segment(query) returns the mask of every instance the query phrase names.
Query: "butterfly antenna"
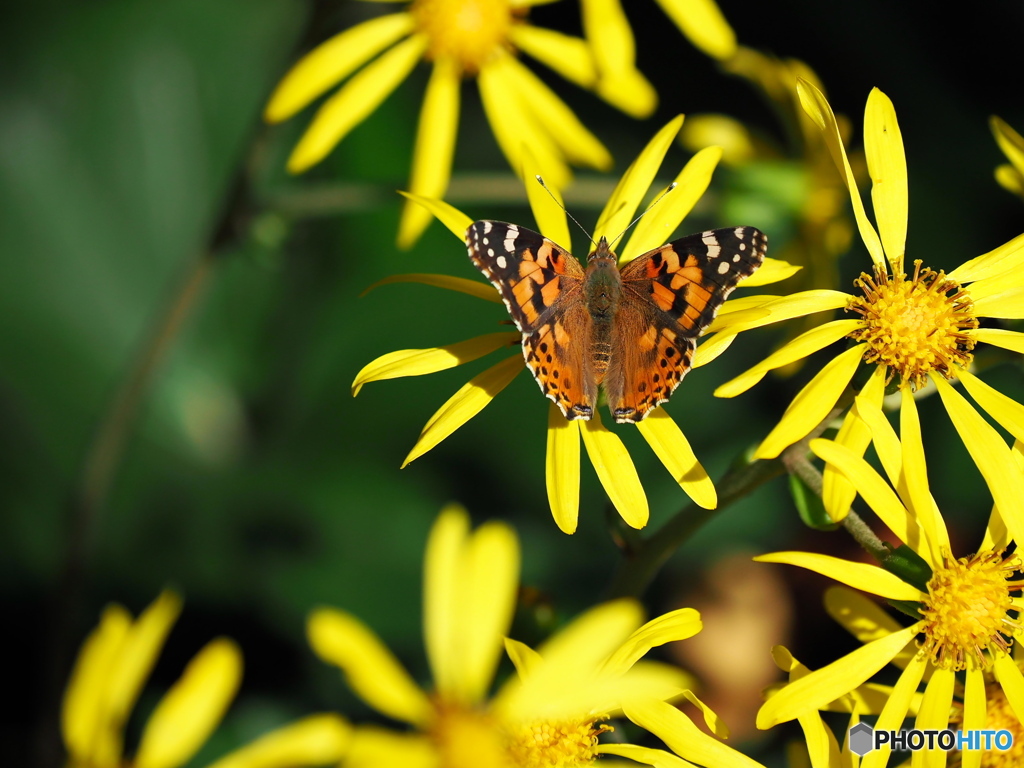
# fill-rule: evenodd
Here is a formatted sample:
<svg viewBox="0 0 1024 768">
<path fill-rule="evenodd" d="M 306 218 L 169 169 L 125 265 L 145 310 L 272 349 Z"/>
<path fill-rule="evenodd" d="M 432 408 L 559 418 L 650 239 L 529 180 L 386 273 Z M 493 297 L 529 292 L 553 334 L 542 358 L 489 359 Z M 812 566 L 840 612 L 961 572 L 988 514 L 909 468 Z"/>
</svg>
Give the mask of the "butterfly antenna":
<svg viewBox="0 0 1024 768">
<path fill-rule="evenodd" d="M 594 242 L 592 237 L 587 231 L 564 206 L 547 186 L 543 179 L 540 175 L 536 175 L 535 177 L 538 182 L 548 193 L 556 203 L 565 213 L 584 233 L 593 245 L 598 245 Z"/>
<path fill-rule="evenodd" d="M 608 240 L 610 243 L 614 244 L 631 228 L 644 216 L 648 213 L 668 194 L 676 188 L 677 182 L 673 181 L 664 191 L 617 236 L 613 239 Z"/>
</svg>

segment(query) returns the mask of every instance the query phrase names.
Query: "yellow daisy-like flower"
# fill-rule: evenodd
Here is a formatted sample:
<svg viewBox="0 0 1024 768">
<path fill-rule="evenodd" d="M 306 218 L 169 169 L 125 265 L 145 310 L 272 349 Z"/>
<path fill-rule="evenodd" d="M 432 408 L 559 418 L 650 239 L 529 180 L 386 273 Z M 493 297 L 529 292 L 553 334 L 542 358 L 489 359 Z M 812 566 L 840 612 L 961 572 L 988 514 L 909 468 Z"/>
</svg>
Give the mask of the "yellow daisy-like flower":
<svg viewBox="0 0 1024 768">
<path fill-rule="evenodd" d="M 865 389 L 869 397 L 864 407 L 878 408 L 886 383 L 896 379 L 902 392 L 901 422 L 916 422 L 919 416 L 911 393 L 929 381 L 935 382 L 949 415 L 982 473 L 1024 493 L 1020 472 L 1007 466 L 997 445 L 988 438 L 995 433 L 978 413 L 946 383 L 948 379 L 958 379 L 980 407 L 1018 439 L 1024 439 L 1024 407 L 968 372 L 975 346 L 981 342 L 1024 353 L 1024 333 L 979 327 L 981 318 L 1017 319 L 1024 317 L 1024 235 L 945 273 L 925 267 L 920 260 L 906 265 L 904 254 L 907 226 L 907 171 L 902 139 L 892 103 L 878 88 L 871 91 L 865 113 L 864 138 L 878 232 L 868 220 L 831 108 L 818 88 L 800 80 L 797 90 L 805 111 L 819 127 L 850 193 L 858 229 L 873 261 L 872 270 L 854 281 L 858 292 L 809 291 L 763 303 L 769 321 L 842 308 L 858 317 L 831 321 L 805 332 L 741 375 L 715 390 L 719 397 L 733 397 L 752 387 L 769 371 L 792 363 L 845 338 L 854 342 L 826 365 L 801 391 L 757 450 L 757 458 L 772 458 L 810 432 L 830 413 L 863 361 L 876 367 Z M 855 490 L 827 469 L 824 498 L 829 513 L 838 521 L 845 515 Z M 869 439 L 862 418 L 850 412 L 836 440 L 862 453 Z"/>
<path fill-rule="evenodd" d="M 657 93 L 649 82 L 635 67 L 635 41 L 629 24 L 619 0 L 582 0 L 582 16 L 585 35 L 590 44 L 598 76 L 596 86 L 597 93 L 608 102 L 634 117 L 648 117 L 657 106 Z M 664 11 L 694 45 L 710 56 L 722 60 L 730 58 L 737 51 L 735 34 L 713 0 L 656 0 Z"/>
<path fill-rule="evenodd" d="M 307 54 L 287 73 L 273 93 L 264 113 L 267 122 L 285 121 L 336 84 L 350 78 L 319 110 L 288 161 L 288 169 L 296 174 L 321 161 L 346 134 L 367 117 L 407 76 L 422 58 L 434 65 L 422 106 L 409 190 L 418 195 L 441 198 L 447 190 L 456 140 L 460 103 L 460 82 L 465 77 L 476 77 L 487 116 L 500 146 L 514 171 L 522 171 L 524 146 L 529 146 L 549 170 L 550 181 L 561 187 L 571 179 L 568 162 L 605 170 L 612 164 L 609 153 L 560 98 L 515 57 L 516 51 L 523 51 L 572 82 L 591 88 L 598 76 L 586 41 L 527 23 L 524 16 L 532 5 L 547 0 L 413 0 L 404 11 L 374 18 L 336 35 Z M 397 238 L 401 247 L 411 246 L 430 222 L 430 215 L 418 206 L 406 202 Z"/>
<path fill-rule="evenodd" d="M 242 673 L 242 656 L 234 642 L 224 637 L 211 641 L 192 659 L 181 677 L 161 699 L 144 728 L 133 759 L 124 757 L 124 726 L 181 608 L 180 598 L 166 591 L 135 620 L 118 604 L 105 609 L 98 627 L 90 634 L 81 649 L 64 696 L 62 714 L 62 731 L 70 768 L 174 768 L 188 763 L 218 725 L 238 688 Z M 308 717 L 219 760 L 210 768 L 268 768 L 325 765 L 338 762 L 348 741 L 349 728 L 338 716 L 329 714 Z"/>
<path fill-rule="evenodd" d="M 622 713 L 663 740 L 685 758 L 703 765 L 752 767 L 758 765 L 705 733 L 664 700 L 683 695 L 703 711 L 706 724 L 721 735 L 725 727 L 690 691 L 690 677 L 674 666 L 641 660 L 652 647 L 693 636 L 702 629 L 698 612 L 681 608 L 644 624 L 638 604 L 627 600 L 605 604 L 585 613 L 537 650 L 505 637 L 511 624 L 518 589 L 519 549 L 514 531 L 502 523 L 487 523 L 471 533 L 467 513 L 451 506 L 441 513 L 430 534 L 424 564 L 424 638 L 434 682 L 432 691 L 422 691 L 374 633 L 354 617 L 337 609 L 319 609 L 309 617 L 309 641 L 320 658 L 341 668 L 351 689 L 376 711 L 408 725 L 410 730 L 394 731 L 378 727 L 356 727 L 343 765 L 415 768 L 558 768 L 591 766 L 599 755 L 619 755 L 647 765 L 684 765 L 666 751 L 619 743 L 601 744 L 601 735 L 614 729 L 606 721 Z M 497 665 L 506 650 L 518 671 L 488 699 Z"/>
<path fill-rule="evenodd" d="M 995 176 L 998 183 L 1006 189 L 1024 199 L 1024 137 L 999 117 L 993 116 L 990 121 L 992 131 L 1000 148 L 1010 162 L 996 167 Z"/>
<path fill-rule="evenodd" d="M 645 526 L 650 510 L 635 468 L 621 440 L 603 425 L 597 408 L 589 421 L 567 421 L 555 405 L 550 405 L 547 447 L 547 490 L 552 513 L 560 529 L 571 534 L 578 524 L 581 438 L 603 486 L 625 522 L 636 529 Z M 439 348 L 393 351 L 362 368 L 352 385 L 354 395 L 369 381 L 435 372 L 469 362 L 501 348 L 516 346 L 518 352 L 473 378 L 433 415 L 402 466 L 422 456 L 477 414 L 525 368 L 518 332 L 493 333 Z M 699 152 L 676 177 L 677 188 L 641 221 L 620 256 L 625 262 L 664 243 L 707 188 L 721 153 L 716 146 Z M 714 485 L 692 451 L 683 433 L 663 408 L 658 408 L 635 426 L 686 493 L 703 508 L 714 508 L 717 502 Z M 594 237 L 616 238 L 626 227 L 643 198 L 683 121 L 680 115 L 659 132 L 629 168 L 607 204 Z M 545 236 L 569 250 L 569 230 L 564 210 L 538 183 L 527 184 L 527 191 L 538 226 Z M 382 282 L 409 281 L 424 282 L 471 294 L 500 304 L 499 296 L 492 286 L 478 281 L 438 275 L 403 275 Z M 440 201 L 415 197 L 463 241 L 471 218 Z M 783 279 L 796 271 L 788 265 L 770 259 L 742 285 L 759 285 Z M 721 330 L 750 316 L 742 299 L 726 302 L 708 332 Z M 695 367 L 714 359 L 726 347 L 711 340 L 699 347 L 692 362 Z M 538 175 L 544 169 L 529 157 L 526 168 Z M 766 314 L 755 308 L 753 317 Z"/>
<path fill-rule="evenodd" d="M 829 593 L 829 611 L 866 645 L 829 665 L 799 678 L 770 698 L 758 713 L 758 726 L 764 729 L 826 707 L 856 689 L 891 661 L 903 670 L 880 711 L 876 728 L 899 730 L 921 681 L 927 681 L 914 724 L 917 729 L 943 729 L 949 724 L 958 677 L 963 679 L 962 728 L 983 729 L 997 689 L 1019 719 L 1024 718 L 1024 678 L 1009 649 L 1020 628 L 1017 617 L 1024 603 L 1019 593 L 1023 587 L 1021 558 L 1007 552 L 1021 539 L 1009 522 L 1020 518 L 1021 497 L 1007 498 L 991 480 L 988 484 L 995 503 L 984 540 L 976 554 L 957 558 L 952 554 L 947 528 L 929 491 L 919 428 L 906 428 L 902 444 L 886 418 L 869 415 L 868 427 L 888 483 L 859 455 L 836 441 L 812 440 L 810 449 L 850 481 L 879 518 L 908 548 L 895 550 L 885 568 L 813 553 L 785 552 L 758 557 L 760 561 L 794 564 L 836 579 L 852 587 L 895 602 L 920 619 L 905 628 L 875 606 L 866 608 L 861 596 L 838 590 Z M 1012 451 L 1000 442 L 998 447 L 1010 464 L 1018 468 L 1024 460 L 1019 442 Z M 886 751 L 867 755 L 862 768 L 885 765 Z M 980 753 L 964 753 L 964 765 L 979 766 Z"/>
</svg>

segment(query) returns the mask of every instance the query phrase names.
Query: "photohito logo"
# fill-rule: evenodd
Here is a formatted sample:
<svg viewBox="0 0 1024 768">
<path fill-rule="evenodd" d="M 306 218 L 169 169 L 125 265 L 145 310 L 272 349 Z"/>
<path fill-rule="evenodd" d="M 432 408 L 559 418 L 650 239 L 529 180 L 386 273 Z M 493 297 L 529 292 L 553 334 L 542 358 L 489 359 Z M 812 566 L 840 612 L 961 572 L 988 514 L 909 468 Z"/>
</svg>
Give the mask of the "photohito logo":
<svg viewBox="0 0 1024 768">
<path fill-rule="evenodd" d="M 1013 746 L 1013 736 L 1009 730 L 971 730 L 967 731 L 939 730 L 919 730 L 915 729 L 902 731 L 876 730 L 866 723 L 859 723 L 849 728 L 849 743 L 851 751 L 861 757 L 874 750 L 888 745 L 893 750 L 919 751 L 923 749 L 948 751 L 957 750 L 963 751 L 992 750 L 1006 751 Z"/>
</svg>

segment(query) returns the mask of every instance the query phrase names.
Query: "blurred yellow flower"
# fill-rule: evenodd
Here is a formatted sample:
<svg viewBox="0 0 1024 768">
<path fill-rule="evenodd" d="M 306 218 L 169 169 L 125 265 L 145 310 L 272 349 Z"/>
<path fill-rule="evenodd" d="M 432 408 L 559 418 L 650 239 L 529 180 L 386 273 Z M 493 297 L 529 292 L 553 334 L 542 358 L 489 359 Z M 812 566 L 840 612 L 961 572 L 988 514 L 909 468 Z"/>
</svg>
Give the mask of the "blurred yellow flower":
<svg viewBox="0 0 1024 768">
<path fill-rule="evenodd" d="M 647 523 L 649 511 L 646 497 L 634 466 L 621 440 L 603 425 L 597 408 L 590 420 L 567 421 L 555 405 L 549 407 L 546 472 L 549 503 L 557 525 L 568 534 L 575 531 L 578 519 L 580 475 L 580 437 L 611 501 L 627 524 L 638 529 Z M 665 243 L 706 189 L 721 152 L 713 146 L 695 155 L 676 179 L 677 187 L 639 225 L 620 255 L 620 264 Z M 440 348 L 396 351 L 380 357 L 360 370 L 353 384 L 354 395 L 369 381 L 435 372 L 468 362 L 505 347 L 518 346 L 522 337 L 518 332 L 493 333 Z M 471 380 L 434 414 L 402 466 L 429 451 L 479 412 L 525 368 L 523 356 L 519 351 Z M 686 493 L 700 506 L 713 509 L 718 502 L 713 484 L 695 456 L 681 430 L 662 407 L 635 426 Z M 682 123 L 682 115 L 661 129 L 628 169 L 600 216 L 595 238 L 614 238 L 613 247 L 643 198 Z M 545 236 L 571 251 L 569 230 L 564 210 L 539 184 L 526 184 L 537 225 Z M 424 282 L 500 303 L 499 295 L 492 286 L 473 280 L 437 275 L 404 275 L 381 282 L 409 281 Z M 416 197 L 463 242 L 472 219 L 445 203 Z M 724 331 L 752 315 L 743 311 L 744 299 L 726 301 L 708 332 Z M 783 263 L 767 258 L 761 269 L 741 285 L 761 285 L 786 278 L 795 270 Z M 706 364 L 727 347 L 710 341 L 698 347 L 692 366 Z M 527 169 L 538 174 L 545 169 L 528 156 Z M 767 313 L 755 308 L 752 314 L 757 318 Z"/>
<path fill-rule="evenodd" d="M 845 152 L 834 113 L 819 90 L 803 80 L 797 87 L 804 108 L 821 131 L 850 193 L 857 226 L 873 262 L 872 271 L 854 281 L 860 294 L 835 291 L 807 291 L 761 304 L 771 321 L 842 307 L 860 317 L 827 322 L 802 334 L 759 363 L 715 391 L 719 397 L 734 397 L 758 383 L 768 371 L 793 363 L 844 338 L 856 342 L 837 355 L 803 388 L 756 452 L 757 458 L 771 458 L 812 431 L 833 409 L 863 361 L 876 367 L 864 390 L 863 408 L 879 409 L 885 385 L 895 379 L 902 393 L 901 428 L 919 419 L 912 392 L 930 381 L 935 382 L 947 411 L 981 472 L 1024 494 L 1024 482 L 1019 471 L 1004 464 L 1001 438 L 963 397 L 945 383 L 956 378 L 982 408 L 1017 439 L 1024 439 L 1024 407 L 971 374 L 968 369 L 976 343 L 986 343 L 1024 353 L 1024 333 L 978 326 L 981 318 L 1024 319 L 1024 235 L 961 265 L 947 274 L 923 267 L 919 259 L 908 270 L 904 258 L 908 211 L 907 172 L 903 144 L 892 102 L 877 88 L 870 93 L 865 114 L 865 145 L 878 233 L 868 220 Z M 826 472 L 825 506 L 835 520 L 844 517 L 855 489 Z M 862 453 L 869 439 L 860 414 L 849 412 L 836 440 Z M 764 324 L 761 319 L 747 327 Z"/>
<path fill-rule="evenodd" d="M 458 507 L 444 509 L 434 525 L 426 549 L 424 569 L 424 638 L 433 680 L 432 691 L 422 691 L 374 633 L 356 618 L 337 609 L 323 608 L 312 613 L 307 627 L 311 647 L 323 660 L 340 668 L 353 691 L 375 710 L 412 728 L 401 732 L 374 726 L 356 726 L 343 765 L 415 768 L 558 768 L 593 765 L 598 755 L 620 755 L 647 765 L 682 765 L 668 752 L 621 743 L 601 744 L 601 735 L 614 729 L 606 721 L 622 713 L 662 738 L 685 758 L 709 765 L 753 768 L 757 764 L 700 731 L 684 714 L 664 702 L 683 695 L 700 709 L 710 730 L 723 735 L 725 726 L 689 690 L 691 678 L 674 666 L 641 660 L 652 647 L 693 636 L 702 629 L 699 614 L 692 609 L 680 609 L 643 624 L 640 606 L 629 599 L 605 604 L 583 614 L 537 650 L 506 637 L 515 608 L 519 574 L 519 547 L 514 531 L 502 523 L 487 523 L 471 533 L 467 514 Z M 497 666 L 506 651 L 517 672 L 488 700 Z"/>
<path fill-rule="evenodd" d="M 758 561 L 786 563 L 811 570 L 901 605 L 906 613 L 921 617 L 906 628 L 853 592 L 833 590 L 828 594 L 829 612 L 866 645 L 823 668 L 800 676 L 768 699 L 758 715 L 758 727 L 765 728 L 830 707 L 835 700 L 852 693 L 890 662 L 904 670 L 879 711 L 877 705 L 860 707 L 860 713 L 879 712 L 876 728 L 898 730 L 912 706 L 920 682 L 926 681 L 914 728 L 943 729 L 949 725 L 958 676 L 963 679 L 962 727 L 967 730 L 985 728 L 986 712 L 994 707 L 997 690 L 1019 718 L 1024 715 L 1024 676 L 1010 654 L 1010 646 L 1021 629 L 1017 617 L 1022 605 L 1022 562 L 1012 551 L 1021 532 L 1023 497 L 1009 496 L 998 480 L 987 482 L 995 503 L 985 536 L 976 554 L 954 558 L 946 525 L 929 490 L 920 431 L 908 428 L 902 443 L 887 420 L 879 415 L 868 418 L 868 428 L 888 483 L 861 456 L 833 440 L 812 440 L 810 449 L 849 480 L 878 517 L 911 551 L 896 550 L 891 557 L 912 567 L 885 568 L 812 553 L 784 552 L 758 557 Z M 1019 442 L 1012 451 L 1000 442 L 1006 461 L 1018 469 L 1024 461 Z M 866 756 L 861 768 L 885 765 L 886 750 Z M 964 765 L 979 765 L 978 758 L 965 753 Z"/>
<path fill-rule="evenodd" d="M 1006 189 L 1024 199 L 1024 138 L 1015 130 L 999 117 L 993 116 L 990 121 L 990 125 L 999 147 L 1010 162 L 997 167 L 995 173 L 996 181 Z"/>
<path fill-rule="evenodd" d="M 303 57 L 285 76 L 271 96 L 264 117 L 272 124 L 288 119 L 345 78 L 349 80 L 322 105 L 288 161 L 288 169 L 296 174 L 321 161 L 344 136 L 373 112 L 423 58 L 432 62 L 433 68 L 424 99 L 415 146 L 409 190 L 418 195 L 441 198 L 447 190 L 455 147 L 460 107 L 460 82 L 465 76 L 477 79 L 484 108 L 497 140 L 514 171 L 522 171 L 524 146 L 529 146 L 549 170 L 550 181 L 561 188 L 571 179 L 568 162 L 605 170 L 611 166 L 611 157 L 597 138 L 583 126 L 568 106 L 515 56 L 521 50 L 578 85 L 591 89 L 598 79 L 591 51 L 584 40 L 530 24 L 524 19 L 531 6 L 548 0 L 413 0 L 405 10 L 368 20 L 331 38 Z M 402 247 L 411 246 L 430 222 L 430 213 L 407 201 L 403 211 L 398 240 Z"/>
<path fill-rule="evenodd" d="M 70 768 L 119 768 L 127 764 L 137 768 L 175 768 L 189 762 L 221 721 L 241 682 L 242 656 L 234 641 L 220 637 L 207 644 L 188 665 L 181 677 L 162 698 L 145 726 L 134 758 L 124 757 L 124 726 L 182 606 L 178 596 L 166 591 L 135 620 L 118 604 L 105 609 L 99 625 L 87 638 L 80 651 L 63 700 L 62 733 Z M 321 765 L 337 762 L 348 739 L 349 727 L 336 715 L 315 715 L 281 730 L 273 739 L 261 740 L 217 761 L 211 768 L 280 768 Z"/>
</svg>

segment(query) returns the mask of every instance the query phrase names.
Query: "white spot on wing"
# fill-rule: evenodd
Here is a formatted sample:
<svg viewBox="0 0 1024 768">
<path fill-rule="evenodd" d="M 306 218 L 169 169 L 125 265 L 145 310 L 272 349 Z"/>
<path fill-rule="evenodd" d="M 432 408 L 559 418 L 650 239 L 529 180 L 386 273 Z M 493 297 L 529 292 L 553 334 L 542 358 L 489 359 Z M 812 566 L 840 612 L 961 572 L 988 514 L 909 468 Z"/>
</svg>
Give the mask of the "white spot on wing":
<svg viewBox="0 0 1024 768">
<path fill-rule="evenodd" d="M 486 221 L 484 222 L 483 223 L 483 230 L 484 234 L 488 234 L 491 230 L 492 228 L 492 224 L 490 221 Z"/>
<path fill-rule="evenodd" d="M 722 275 L 727 273 L 730 269 L 729 262 L 724 261 L 719 264 L 717 272 Z"/>
<path fill-rule="evenodd" d="M 519 233 L 518 227 L 513 224 L 508 225 L 508 226 L 504 242 L 505 249 L 509 252 L 513 252 L 515 247 L 514 244 L 515 239 L 518 237 Z"/>
<path fill-rule="evenodd" d="M 739 254 L 735 254 L 732 260 L 735 263 L 740 261 L 741 257 Z"/>
<path fill-rule="evenodd" d="M 507 262 L 504 256 L 500 256 L 496 259 L 496 263 L 500 269 L 505 269 L 507 265 Z M 493 254 L 493 251 L 490 252 Z"/>
<path fill-rule="evenodd" d="M 734 230 L 736 237 L 742 240 L 744 236 L 744 227 L 736 227 Z"/>
<path fill-rule="evenodd" d="M 487 252 L 489 257 L 493 258 L 495 254 L 493 248 L 488 248 Z"/>
<path fill-rule="evenodd" d="M 720 255 L 721 248 L 713 231 L 706 231 L 702 233 L 702 239 L 708 251 L 707 255 L 709 259 L 715 259 Z"/>
<path fill-rule="evenodd" d="M 742 251 L 741 252 L 746 250 L 746 244 L 741 242 L 738 246 L 738 250 Z"/>
</svg>

